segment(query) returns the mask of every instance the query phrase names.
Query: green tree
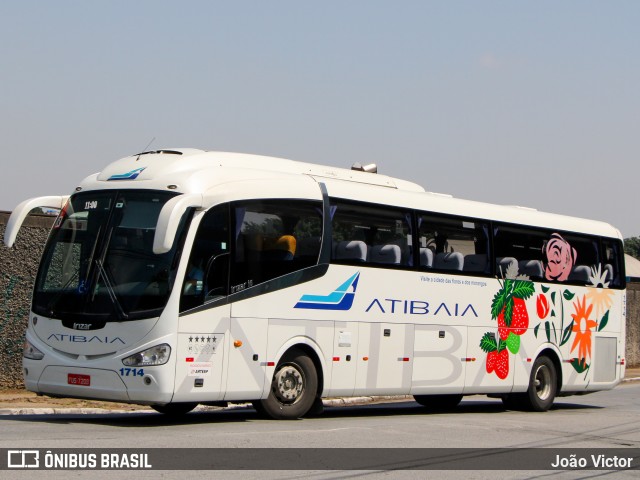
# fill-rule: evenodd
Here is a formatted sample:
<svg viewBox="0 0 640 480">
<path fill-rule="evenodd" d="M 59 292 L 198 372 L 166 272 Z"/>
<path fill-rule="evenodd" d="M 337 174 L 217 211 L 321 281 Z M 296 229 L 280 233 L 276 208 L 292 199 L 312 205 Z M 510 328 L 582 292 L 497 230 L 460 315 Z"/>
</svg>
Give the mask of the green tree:
<svg viewBox="0 0 640 480">
<path fill-rule="evenodd" d="M 635 258 L 640 259 L 640 237 L 632 237 L 624 240 L 624 249 L 625 253 L 634 257 Z"/>
</svg>

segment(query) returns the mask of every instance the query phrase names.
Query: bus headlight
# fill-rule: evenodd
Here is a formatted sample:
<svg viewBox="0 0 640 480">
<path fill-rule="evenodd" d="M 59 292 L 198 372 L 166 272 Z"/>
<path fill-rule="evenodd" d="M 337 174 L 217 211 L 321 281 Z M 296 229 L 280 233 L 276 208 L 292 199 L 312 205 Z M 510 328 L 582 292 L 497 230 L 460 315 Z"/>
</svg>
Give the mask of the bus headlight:
<svg viewBox="0 0 640 480">
<path fill-rule="evenodd" d="M 151 366 L 162 365 L 168 362 L 172 348 L 167 344 L 161 344 L 136 353 L 123 359 L 122 361 L 125 366 L 133 367 L 144 366 Z"/>
<path fill-rule="evenodd" d="M 23 347 L 23 357 L 30 359 L 36 360 L 40 360 L 44 357 L 44 353 L 40 351 L 27 340 L 25 339 Z"/>
</svg>

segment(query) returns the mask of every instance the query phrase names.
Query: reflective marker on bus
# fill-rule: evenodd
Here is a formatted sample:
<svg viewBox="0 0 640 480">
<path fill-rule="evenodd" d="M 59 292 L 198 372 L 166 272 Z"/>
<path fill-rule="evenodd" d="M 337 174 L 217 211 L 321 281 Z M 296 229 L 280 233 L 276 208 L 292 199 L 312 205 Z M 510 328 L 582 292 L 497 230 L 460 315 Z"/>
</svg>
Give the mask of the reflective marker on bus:
<svg viewBox="0 0 640 480">
<path fill-rule="evenodd" d="M 412 395 L 418 403 L 432 409 L 455 408 L 465 395 L 484 394 L 501 398 L 507 408 L 547 411 L 558 395 L 581 394 L 615 387 L 625 375 L 625 277 L 621 234 L 609 224 L 516 207 L 485 204 L 427 192 L 417 184 L 361 170 L 350 170 L 267 157 L 190 149 L 148 151 L 119 160 L 83 180 L 72 195 L 43 197 L 22 202 L 13 212 L 5 233 L 5 245 L 12 247 L 25 216 L 36 206 L 60 209 L 44 250 L 36 279 L 23 356 L 26 389 L 39 393 L 151 405 L 162 414 L 185 414 L 201 403 L 251 401 L 260 414 L 288 420 L 319 412 L 323 396 Z"/>
</svg>

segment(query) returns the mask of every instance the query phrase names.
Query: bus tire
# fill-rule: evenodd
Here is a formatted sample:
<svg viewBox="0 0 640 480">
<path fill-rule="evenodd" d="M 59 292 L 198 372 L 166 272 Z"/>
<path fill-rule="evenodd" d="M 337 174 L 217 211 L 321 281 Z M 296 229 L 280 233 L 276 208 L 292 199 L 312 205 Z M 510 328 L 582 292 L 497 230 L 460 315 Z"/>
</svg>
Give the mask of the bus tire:
<svg viewBox="0 0 640 480">
<path fill-rule="evenodd" d="M 534 364 L 530 375 L 529 386 L 527 392 L 523 394 L 523 406 L 529 410 L 541 412 L 549 410 L 555 399 L 557 391 L 557 375 L 556 368 L 552 360 L 548 357 L 543 355 L 537 358 Z"/>
<path fill-rule="evenodd" d="M 502 395 L 501 399 L 506 410 L 522 410 L 524 406 L 522 398 L 523 394 L 514 393 L 510 394 Z"/>
<path fill-rule="evenodd" d="M 456 408 L 462 399 L 463 395 L 461 394 L 448 394 L 446 395 L 414 395 L 415 401 L 421 405 L 429 408 L 433 410 L 448 410 Z"/>
<path fill-rule="evenodd" d="M 186 414 L 190 412 L 198 406 L 198 403 L 168 403 L 170 404 L 159 405 L 151 405 L 152 408 L 158 412 L 170 416 L 181 416 Z"/>
<path fill-rule="evenodd" d="M 298 419 L 308 412 L 315 403 L 318 386 L 318 376 L 313 362 L 302 350 L 294 349 L 287 353 L 278 364 L 273 377 L 268 398 L 253 402 L 255 409 L 261 414 L 274 419 Z"/>
</svg>

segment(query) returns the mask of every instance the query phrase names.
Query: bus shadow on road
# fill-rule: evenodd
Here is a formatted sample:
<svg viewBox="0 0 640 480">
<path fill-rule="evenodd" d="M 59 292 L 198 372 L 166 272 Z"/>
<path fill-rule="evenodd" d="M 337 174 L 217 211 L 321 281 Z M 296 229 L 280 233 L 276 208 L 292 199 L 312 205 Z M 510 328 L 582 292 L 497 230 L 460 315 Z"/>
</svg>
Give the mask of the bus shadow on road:
<svg viewBox="0 0 640 480">
<path fill-rule="evenodd" d="M 261 417 L 252 407 L 242 407 L 229 409 L 211 410 L 197 410 L 191 413 L 176 417 L 147 411 L 126 413 L 78 414 L 13 415 L 0 417 L 0 421 L 7 420 L 30 422 L 41 422 L 55 424 L 89 424 L 104 425 L 127 428 L 136 427 L 160 427 L 220 423 L 263 422 L 274 421 Z M 447 410 L 431 410 L 412 401 L 374 404 L 327 407 L 321 415 L 306 418 L 303 420 L 312 422 L 317 420 L 337 418 L 371 418 L 393 416 L 459 416 L 479 414 L 522 415 L 539 415 L 544 413 L 529 412 L 506 409 L 500 400 L 464 400 L 455 408 Z M 549 412 L 581 411 L 606 408 L 597 405 L 556 402 Z"/>
</svg>

